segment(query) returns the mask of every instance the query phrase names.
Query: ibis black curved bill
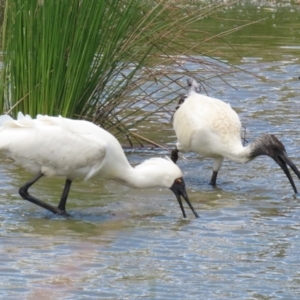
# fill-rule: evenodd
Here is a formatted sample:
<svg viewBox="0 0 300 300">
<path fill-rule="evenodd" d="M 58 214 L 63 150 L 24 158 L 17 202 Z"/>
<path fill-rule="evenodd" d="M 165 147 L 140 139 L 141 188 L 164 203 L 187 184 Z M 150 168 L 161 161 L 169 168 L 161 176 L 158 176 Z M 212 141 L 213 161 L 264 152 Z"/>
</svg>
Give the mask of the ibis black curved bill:
<svg viewBox="0 0 300 300">
<path fill-rule="evenodd" d="M 186 218 L 186 216 L 184 208 L 182 203 L 181 196 L 183 197 L 194 214 L 197 219 L 199 216 L 193 207 L 188 197 L 186 192 L 184 180 L 181 178 L 182 179 L 175 180 L 175 181 L 170 189 L 172 190 L 176 197 L 183 214 L 183 217 Z"/>
<path fill-rule="evenodd" d="M 282 152 L 271 158 L 273 158 L 274 159 L 284 172 L 289 180 L 293 188 L 295 193 L 298 193 L 294 182 L 289 170 L 287 166 L 288 166 L 292 169 L 299 179 L 300 179 L 300 173 L 299 171 L 293 162 L 290 160 L 285 151 Z"/>
</svg>

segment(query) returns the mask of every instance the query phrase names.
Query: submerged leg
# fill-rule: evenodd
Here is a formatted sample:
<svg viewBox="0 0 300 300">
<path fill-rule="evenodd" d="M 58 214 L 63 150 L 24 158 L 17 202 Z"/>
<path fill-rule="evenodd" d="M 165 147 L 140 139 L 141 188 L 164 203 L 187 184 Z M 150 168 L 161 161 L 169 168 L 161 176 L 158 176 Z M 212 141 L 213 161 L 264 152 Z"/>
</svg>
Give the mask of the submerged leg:
<svg viewBox="0 0 300 300">
<path fill-rule="evenodd" d="M 210 183 L 210 185 L 215 186 L 216 186 L 216 181 L 218 173 L 218 171 L 213 171 Z"/>
<path fill-rule="evenodd" d="M 59 213 L 61 213 L 61 210 L 36 198 L 32 196 L 28 193 L 28 189 L 44 175 L 44 174 L 40 172 L 29 181 L 19 189 L 19 193 L 23 199 L 24 199 L 31 202 L 48 210 L 56 214 Z"/>
<path fill-rule="evenodd" d="M 65 213 L 65 208 L 67 200 L 67 199 L 72 182 L 71 180 L 67 179 L 66 180 L 63 192 L 61 198 L 60 203 L 59 201 L 58 209 L 63 213 Z"/>
<path fill-rule="evenodd" d="M 177 148 L 176 147 L 173 151 L 172 149 L 171 155 L 171 159 L 176 165 L 176 163 L 178 159 L 178 152 L 179 152 Z"/>
<path fill-rule="evenodd" d="M 220 169 L 224 159 L 223 157 L 216 157 L 215 159 L 214 157 L 213 166 L 213 173 L 211 178 L 210 185 L 215 186 L 216 186 L 216 181 L 218 173 L 218 172 Z"/>
</svg>

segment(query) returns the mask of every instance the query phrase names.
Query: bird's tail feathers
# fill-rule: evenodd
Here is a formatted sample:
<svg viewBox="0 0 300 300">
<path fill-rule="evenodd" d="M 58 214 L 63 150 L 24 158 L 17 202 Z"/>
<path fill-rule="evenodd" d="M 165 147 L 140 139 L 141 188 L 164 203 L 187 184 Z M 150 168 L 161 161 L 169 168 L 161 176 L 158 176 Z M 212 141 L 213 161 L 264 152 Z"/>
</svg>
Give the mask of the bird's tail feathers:
<svg viewBox="0 0 300 300">
<path fill-rule="evenodd" d="M 11 121 L 14 119 L 8 115 L 1 115 L 0 118 L 0 127 L 4 125 L 6 122 Z"/>
<path fill-rule="evenodd" d="M 32 119 L 29 115 L 25 115 L 21 112 L 19 112 L 16 120 L 11 117 L 12 116 L 6 115 L 1 115 L 0 118 L 0 127 L 4 126 L 5 124 L 5 127 L 31 127 L 33 124 Z"/>
<path fill-rule="evenodd" d="M 32 120 L 31 116 L 27 114 L 25 116 L 22 112 L 18 112 L 17 119 L 18 121 L 21 120 L 25 119 L 30 120 Z"/>
</svg>

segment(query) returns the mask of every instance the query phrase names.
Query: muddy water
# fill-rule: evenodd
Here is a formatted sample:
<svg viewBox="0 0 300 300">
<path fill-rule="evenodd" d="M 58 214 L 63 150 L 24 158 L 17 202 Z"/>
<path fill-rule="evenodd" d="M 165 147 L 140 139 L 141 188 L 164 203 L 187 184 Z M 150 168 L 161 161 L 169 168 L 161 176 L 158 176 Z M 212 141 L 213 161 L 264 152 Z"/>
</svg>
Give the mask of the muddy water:
<svg viewBox="0 0 300 300">
<path fill-rule="evenodd" d="M 211 162 L 188 152 L 178 163 L 184 171 L 190 197 L 201 218 L 195 219 L 188 209 L 188 220 L 183 220 L 177 203 L 171 191 L 162 189 L 155 189 L 143 191 L 130 189 L 111 182 L 106 182 L 95 179 L 89 182 L 74 182 L 68 204 L 69 218 L 58 217 L 20 199 L 18 188 L 31 176 L 5 158 L 1 158 L 0 181 L 0 299 L 300 299 L 300 261 L 299 257 L 300 239 L 300 196 L 295 196 L 285 175 L 271 159 L 263 157 L 245 165 L 225 162 L 219 174 L 218 187 L 214 189 L 208 185 L 211 174 Z M 300 49 L 291 38 L 269 46 L 261 43 L 262 38 L 258 38 L 262 51 L 258 51 L 256 43 L 254 56 L 250 43 L 240 59 L 232 58 L 241 68 L 255 73 L 258 77 L 242 73 L 228 78 L 236 90 L 229 87 L 221 81 L 216 80 L 217 89 L 209 94 L 230 103 L 238 112 L 245 127 L 249 142 L 263 132 L 276 134 L 283 142 L 291 158 L 300 169 L 299 100 L 300 88 L 299 73 L 300 65 L 299 61 Z M 31 189 L 33 194 L 55 205 L 60 195 L 63 183 L 60 179 L 43 179 Z M 150 123 L 144 134 L 159 135 L 159 140 L 172 147 L 175 141 L 174 133 L 170 126 L 158 133 L 155 123 Z M 166 155 L 163 151 L 152 153 L 127 151 L 127 157 L 133 165 L 153 155 Z M 266 5 L 266 12 L 275 7 Z M 300 181 L 294 177 L 300 191 Z M 289 8 L 296 10 L 297 5 Z M 243 32 L 239 38 L 243 41 Z"/>
</svg>

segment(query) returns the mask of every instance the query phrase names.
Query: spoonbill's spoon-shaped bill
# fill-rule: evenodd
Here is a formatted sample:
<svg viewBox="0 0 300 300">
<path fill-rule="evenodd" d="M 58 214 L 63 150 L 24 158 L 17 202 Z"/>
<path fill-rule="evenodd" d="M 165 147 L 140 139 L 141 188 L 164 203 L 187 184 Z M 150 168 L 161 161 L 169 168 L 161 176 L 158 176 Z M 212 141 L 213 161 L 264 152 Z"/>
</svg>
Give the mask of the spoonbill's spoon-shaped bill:
<svg viewBox="0 0 300 300">
<path fill-rule="evenodd" d="M 300 180 L 300 172 L 289 157 L 283 144 L 277 137 L 271 134 L 264 134 L 245 147 L 243 146 L 241 136 L 242 132 L 242 128 L 240 120 L 236 112 L 232 109 L 230 105 L 218 99 L 199 94 L 199 84 L 194 80 L 188 80 L 187 96 L 175 112 L 173 119 L 173 125 L 178 141 L 176 145 L 176 149 L 172 151 L 171 159 L 176 163 L 178 156 L 178 151 L 190 151 L 198 153 L 203 157 L 213 158 L 213 171 L 210 184 L 215 186 L 218 173 L 225 158 L 238 163 L 246 163 L 261 155 L 266 155 L 270 157 L 279 165 L 286 175 L 290 182 L 295 193 L 298 191 L 288 168 L 288 165 Z"/>
<path fill-rule="evenodd" d="M 116 181 L 133 188 L 142 188 L 163 187 L 170 188 L 174 193 L 178 201 L 184 217 L 186 216 L 181 199 L 183 197 L 197 218 L 198 216 L 188 198 L 181 170 L 168 158 L 151 158 L 133 168 L 129 163 L 119 143 L 113 135 L 93 123 L 81 120 L 74 120 L 61 117 L 52 117 L 39 115 L 34 120 L 30 116 L 19 113 L 17 121 L 6 115 L 0 116 L 0 152 L 11 158 L 28 171 L 36 174 L 33 178 L 20 188 L 19 192 L 22 198 L 42 207 L 56 214 L 65 214 L 68 194 L 73 180 L 77 178 L 88 179 L 95 176 Z M 53 206 L 38 199 L 29 194 L 28 189 L 43 176 L 53 177 L 58 176 L 66 178 L 65 186 L 58 207 Z"/>
</svg>

